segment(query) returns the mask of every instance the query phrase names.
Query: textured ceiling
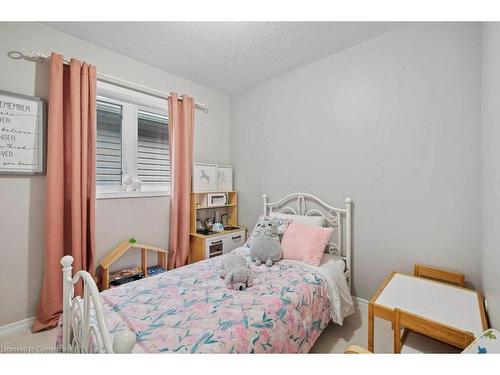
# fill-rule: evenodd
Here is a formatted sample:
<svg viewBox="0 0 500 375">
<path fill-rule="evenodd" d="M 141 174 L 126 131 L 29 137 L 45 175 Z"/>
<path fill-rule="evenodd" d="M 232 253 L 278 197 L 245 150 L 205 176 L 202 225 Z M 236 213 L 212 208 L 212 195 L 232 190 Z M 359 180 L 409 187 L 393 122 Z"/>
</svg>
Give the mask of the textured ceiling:
<svg viewBox="0 0 500 375">
<path fill-rule="evenodd" d="M 266 80 L 288 71 L 335 53 L 368 39 L 386 32 L 398 25 L 382 22 L 63 22 L 59 23 L 51 22 L 49 26 L 177 75 L 227 93 L 239 92 L 258 82 Z"/>
</svg>

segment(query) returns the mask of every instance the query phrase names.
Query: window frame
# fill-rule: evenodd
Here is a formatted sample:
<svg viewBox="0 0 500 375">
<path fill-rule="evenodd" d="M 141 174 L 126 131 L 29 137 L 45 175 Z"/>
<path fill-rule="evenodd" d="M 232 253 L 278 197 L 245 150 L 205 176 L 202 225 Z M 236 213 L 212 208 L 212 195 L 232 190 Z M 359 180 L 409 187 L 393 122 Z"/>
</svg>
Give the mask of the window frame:
<svg viewBox="0 0 500 375">
<path fill-rule="evenodd" d="M 138 110 L 159 114 L 166 117 L 168 122 L 168 109 L 166 100 L 138 92 L 118 86 L 98 81 L 97 86 L 97 99 L 122 106 L 122 130 L 121 134 L 122 148 L 122 176 L 129 175 L 133 180 L 138 178 Z M 171 184 L 153 183 L 142 183 L 140 191 L 127 191 L 123 183 L 119 185 L 96 185 L 96 199 L 127 198 L 161 196 L 169 196 L 171 191 Z"/>
</svg>

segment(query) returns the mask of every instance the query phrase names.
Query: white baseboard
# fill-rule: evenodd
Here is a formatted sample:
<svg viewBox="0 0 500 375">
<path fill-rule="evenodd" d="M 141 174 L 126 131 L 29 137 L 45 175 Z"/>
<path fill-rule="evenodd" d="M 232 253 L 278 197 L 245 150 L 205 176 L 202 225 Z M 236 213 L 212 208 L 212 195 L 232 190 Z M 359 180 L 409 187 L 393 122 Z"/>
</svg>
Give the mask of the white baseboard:
<svg viewBox="0 0 500 375">
<path fill-rule="evenodd" d="M 368 304 L 368 301 L 364 299 L 358 297 L 352 296 L 352 297 L 355 307 L 360 308 L 367 308 Z"/>
<path fill-rule="evenodd" d="M 23 331 L 30 330 L 34 322 L 35 318 L 36 317 L 31 317 L 26 319 L 11 323 L 0 327 L 0 337 L 8 336 L 8 335 Z"/>
</svg>

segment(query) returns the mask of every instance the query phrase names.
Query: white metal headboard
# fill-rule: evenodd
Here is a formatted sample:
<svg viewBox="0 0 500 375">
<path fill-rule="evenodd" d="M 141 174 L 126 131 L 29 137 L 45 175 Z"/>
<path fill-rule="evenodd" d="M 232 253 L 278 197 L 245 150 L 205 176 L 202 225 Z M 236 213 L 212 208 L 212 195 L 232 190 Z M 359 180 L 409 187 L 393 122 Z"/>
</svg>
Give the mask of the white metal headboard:
<svg viewBox="0 0 500 375">
<path fill-rule="evenodd" d="M 62 351 L 68 353 L 130 353 L 136 342 L 136 337 L 134 333 L 130 331 L 125 331 L 121 332 L 112 340 L 106 326 L 100 302 L 99 292 L 94 280 L 88 272 L 84 271 L 79 271 L 72 277 L 72 269 L 73 257 L 69 256 L 64 256 L 61 261 L 63 276 L 63 336 Z M 83 300 L 80 296 L 74 297 L 74 285 L 81 280 L 83 283 Z M 90 316 L 92 310 L 95 316 Z"/>
<path fill-rule="evenodd" d="M 320 216 L 324 218 L 327 226 L 336 229 L 336 239 L 332 239 L 328 246 L 328 251 L 332 254 L 338 255 L 345 261 L 346 267 L 345 274 L 350 290 L 352 285 L 351 278 L 352 270 L 351 266 L 352 244 L 352 199 L 349 197 L 345 198 L 345 208 L 337 208 L 327 204 L 317 197 L 311 194 L 303 193 L 292 193 L 275 202 L 268 202 L 268 198 L 267 194 L 262 194 L 263 202 L 263 212 L 266 217 L 271 213 L 285 213 L 297 215 L 312 216 Z M 290 205 L 295 199 L 295 208 Z"/>
</svg>

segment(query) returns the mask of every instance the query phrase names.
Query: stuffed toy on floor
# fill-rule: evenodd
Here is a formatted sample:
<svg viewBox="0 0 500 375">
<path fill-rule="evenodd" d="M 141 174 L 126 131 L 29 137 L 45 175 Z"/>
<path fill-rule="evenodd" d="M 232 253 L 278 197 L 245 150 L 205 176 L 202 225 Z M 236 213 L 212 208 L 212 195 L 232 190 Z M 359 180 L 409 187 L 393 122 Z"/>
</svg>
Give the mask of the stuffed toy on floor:
<svg viewBox="0 0 500 375">
<path fill-rule="evenodd" d="M 282 258 L 282 250 L 278 234 L 279 220 L 275 219 L 263 218 L 256 226 L 252 234 L 252 239 L 249 250 L 251 259 L 258 266 L 263 263 L 270 267 Z"/>
<path fill-rule="evenodd" d="M 221 267 L 220 274 L 221 278 L 225 279 L 226 287 L 237 290 L 243 290 L 253 285 L 253 276 L 249 268 L 246 260 L 244 256 L 236 254 L 228 254 L 221 257 Z"/>
</svg>

